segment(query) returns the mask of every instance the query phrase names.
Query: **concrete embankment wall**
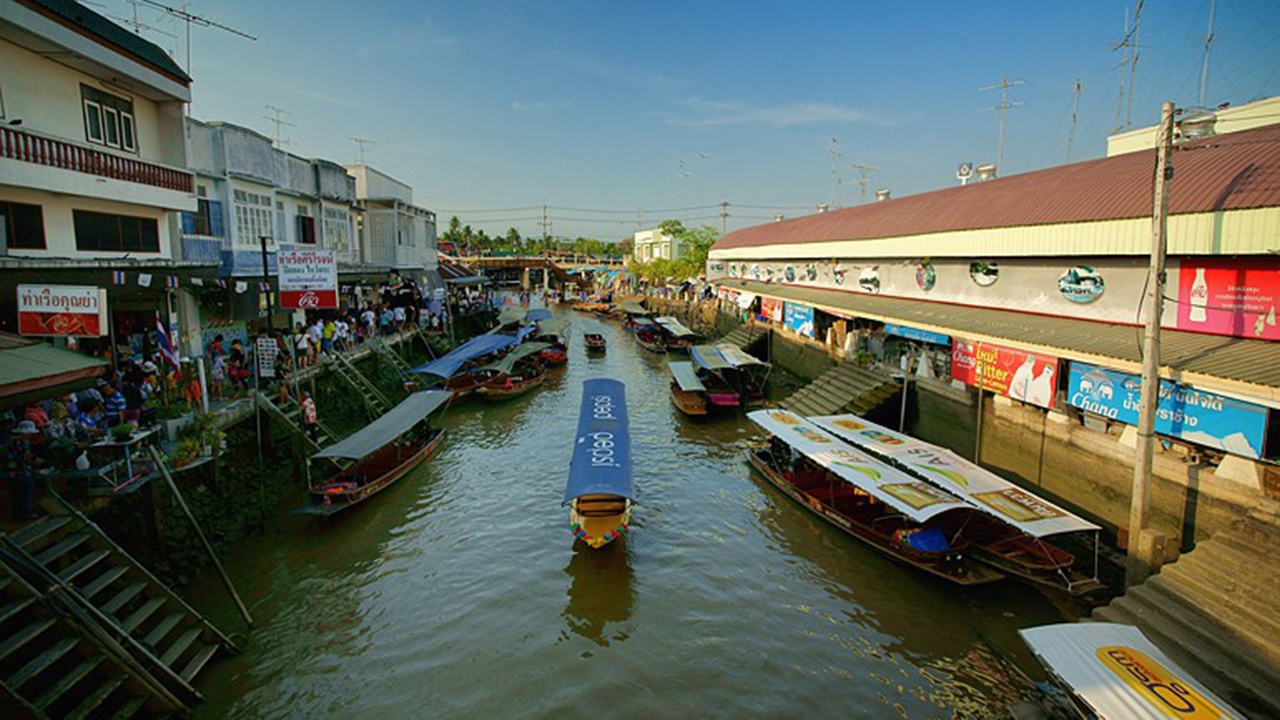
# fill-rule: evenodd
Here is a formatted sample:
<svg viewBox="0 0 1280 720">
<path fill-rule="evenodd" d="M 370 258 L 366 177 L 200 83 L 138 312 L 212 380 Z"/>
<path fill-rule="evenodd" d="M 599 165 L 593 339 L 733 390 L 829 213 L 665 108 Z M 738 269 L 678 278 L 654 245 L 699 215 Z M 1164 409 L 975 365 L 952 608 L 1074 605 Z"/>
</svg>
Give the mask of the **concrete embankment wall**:
<svg viewBox="0 0 1280 720">
<path fill-rule="evenodd" d="M 1123 425 L 1098 430 L 1063 412 L 1051 412 L 987 394 L 982 415 L 982 464 L 1007 478 L 1063 504 L 1094 520 L 1123 543 L 1127 540 L 1134 451 L 1122 435 Z M 1213 465 L 1157 447 L 1149 500 L 1149 525 L 1169 538 L 1169 552 L 1186 551 L 1247 513 L 1266 498 L 1260 483 L 1238 482 Z M 908 432 L 973 459 L 977 420 L 976 392 L 972 388 L 956 389 L 947 383 L 927 380 L 917 383 L 909 398 Z M 839 361 L 839 351 L 776 326 L 766 351 L 772 364 L 807 380 L 813 380 Z M 649 298 L 650 307 L 678 315 L 724 334 L 740 322 L 736 314 L 715 312 L 714 304 L 691 307 L 685 303 Z M 1256 466 L 1246 462 L 1250 474 Z"/>
</svg>

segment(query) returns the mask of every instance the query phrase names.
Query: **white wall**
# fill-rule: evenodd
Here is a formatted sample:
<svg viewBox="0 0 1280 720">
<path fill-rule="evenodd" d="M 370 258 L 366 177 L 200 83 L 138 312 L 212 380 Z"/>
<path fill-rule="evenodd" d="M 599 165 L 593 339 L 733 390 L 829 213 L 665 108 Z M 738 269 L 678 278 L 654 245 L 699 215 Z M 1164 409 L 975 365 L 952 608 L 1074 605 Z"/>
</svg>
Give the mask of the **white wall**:
<svg viewBox="0 0 1280 720">
<path fill-rule="evenodd" d="M 168 213 L 160 208 L 115 202 L 98 198 L 57 195 L 24 188 L 0 187 L 0 198 L 16 202 L 42 206 L 46 250 L 8 249 L 10 257 L 97 259 L 119 259 L 124 253 L 117 252 L 81 252 L 76 249 L 73 210 L 86 210 L 112 214 L 149 218 L 157 221 L 160 251 L 153 253 L 129 252 L 130 259 L 168 259 L 172 257 L 173 238 Z"/>
</svg>

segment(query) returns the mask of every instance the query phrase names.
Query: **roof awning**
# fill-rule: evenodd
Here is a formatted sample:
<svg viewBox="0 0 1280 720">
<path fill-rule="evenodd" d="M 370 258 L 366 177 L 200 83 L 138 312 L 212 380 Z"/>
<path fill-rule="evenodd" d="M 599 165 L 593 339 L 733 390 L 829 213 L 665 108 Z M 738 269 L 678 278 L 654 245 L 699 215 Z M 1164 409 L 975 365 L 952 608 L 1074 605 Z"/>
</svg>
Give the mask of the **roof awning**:
<svg viewBox="0 0 1280 720">
<path fill-rule="evenodd" d="M 691 348 L 690 355 L 694 362 L 707 370 L 716 371 L 735 368 L 735 366 L 723 357 L 715 345 L 698 345 Z"/>
<path fill-rule="evenodd" d="M 498 360 L 483 367 L 482 369 L 495 370 L 503 374 L 510 374 L 514 369 L 515 364 L 520 360 L 540 352 L 551 347 L 550 343 L 540 342 L 528 342 L 519 344 L 508 353 Z"/>
<path fill-rule="evenodd" d="M 65 349 L 52 346 L 44 342 L 6 333 L 0 333 L 0 406 L 10 407 L 34 400 L 43 399 L 89 385 L 93 379 L 105 373 L 108 365 L 105 361 Z"/>
<path fill-rule="evenodd" d="M 677 318 L 668 316 L 654 318 L 656 322 L 672 335 L 678 337 L 691 337 L 696 336 L 696 333 L 681 323 Z"/>
<path fill-rule="evenodd" d="M 648 315 L 652 313 L 635 301 L 624 301 L 621 305 L 621 309 L 625 312 L 632 315 Z"/>
<path fill-rule="evenodd" d="M 822 309 L 883 322 L 905 323 L 922 329 L 1080 361 L 1134 373 L 1141 373 L 1141 335 L 1137 327 L 996 309 L 887 297 L 878 295 L 773 284 L 745 280 L 727 279 L 719 281 L 724 287 L 807 304 Z M 1162 329 L 1161 337 L 1162 376 L 1200 388 L 1280 409 L 1280 343 Z"/>
<path fill-rule="evenodd" d="M 688 361 L 681 361 L 679 362 L 670 362 L 669 367 L 673 377 L 681 390 L 692 392 L 705 392 L 706 388 L 697 376 L 692 363 Z"/>
<path fill-rule="evenodd" d="M 407 371 L 409 373 L 433 374 L 443 378 L 451 377 L 463 364 L 472 359 L 496 352 L 517 342 L 516 337 L 500 334 L 484 334 L 473 338 L 440 358 Z"/>
<path fill-rule="evenodd" d="M 343 458 L 359 460 L 378 450 L 411 428 L 452 398 L 452 392 L 441 390 L 429 390 L 415 393 L 370 424 L 343 440 L 315 454 L 312 458 Z"/>
</svg>

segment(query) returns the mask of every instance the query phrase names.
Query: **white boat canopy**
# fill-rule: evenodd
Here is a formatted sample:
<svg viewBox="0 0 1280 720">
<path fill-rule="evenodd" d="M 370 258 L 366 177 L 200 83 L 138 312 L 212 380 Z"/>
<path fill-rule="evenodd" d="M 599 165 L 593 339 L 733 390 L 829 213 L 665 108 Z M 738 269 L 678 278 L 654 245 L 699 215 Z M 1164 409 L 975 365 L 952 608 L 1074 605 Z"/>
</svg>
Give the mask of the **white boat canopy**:
<svg viewBox="0 0 1280 720">
<path fill-rule="evenodd" d="M 1099 527 L 965 459 L 948 450 L 879 425 L 856 415 L 846 414 L 809 418 L 818 426 L 875 455 L 888 458 L 911 468 L 948 492 L 959 497 L 973 507 L 1035 537 L 1044 537 L 1056 534 L 1083 531 L 1098 531 Z"/>
<path fill-rule="evenodd" d="M 668 316 L 654 318 L 656 322 L 672 335 L 678 337 L 693 337 L 697 334 L 691 330 L 680 322 L 677 318 Z"/>
<path fill-rule="evenodd" d="M 905 473 L 890 467 L 820 429 L 797 415 L 781 409 L 751 411 L 747 417 L 774 436 L 849 483 L 858 487 L 917 522 L 922 523 L 939 514 L 950 510 L 970 508 L 965 503 L 932 485 L 909 476 Z"/>
<path fill-rule="evenodd" d="M 670 362 L 669 367 L 673 377 L 677 383 L 681 390 L 692 392 L 705 392 L 706 388 L 696 375 L 692 362 L 686 361 L 680 362 Z"/>
<path fill-rule="evenodd" d="M 415 393 L 372 422 L 343 440 L 314 454 L 312 458 L 343 458 L 360 460 L 393 441 L 447 402 L 453 396 L 449 390 L 428 390 Z"/>
<path fill-rule="evenodd" d="M 729 343 L 720 343 L 715 346 L 716 350 L 731 364 L 735 367 L 741 368 L 746 366 L 753 365 L 768 366 L 769 363 L 762 361 L 746 352 L 737 346 Z"/>
<path fill-rule="evenodd" d="M 1049 671 L 1056 675 L 1078 699 L 1085 703 L 1103 720 L 1167 720 L 1171 718 L 1244 718 L 1235 709 L 1208 690 L 1151 643 L 1139 629 L 1129 625 L 1091 622 L 1049 625 L 1019 630 L 1020 635 Z"/>
</svg>

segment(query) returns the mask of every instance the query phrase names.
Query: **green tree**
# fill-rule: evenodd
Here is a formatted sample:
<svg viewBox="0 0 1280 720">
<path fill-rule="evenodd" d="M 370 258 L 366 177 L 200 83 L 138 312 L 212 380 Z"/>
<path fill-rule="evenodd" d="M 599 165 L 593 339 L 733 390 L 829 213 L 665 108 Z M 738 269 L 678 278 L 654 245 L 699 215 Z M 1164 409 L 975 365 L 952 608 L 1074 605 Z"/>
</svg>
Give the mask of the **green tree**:
<svg viewBox="0 0 1280 720">
<path fill-rule="evenodd" d="M 719 237 L 719 233 L 713 227 L 705 225 L 698 228 L 686 228 L 680 220 L 671 219 L 658 224 L 661 232 L 679 242 L 682 248 L 682 254 L 676 274 L 681 275 L 680 280 L 705 275 L 707 259 L 710 248 Z"/>
</svg>

